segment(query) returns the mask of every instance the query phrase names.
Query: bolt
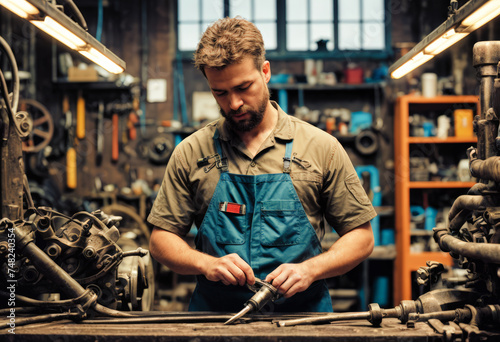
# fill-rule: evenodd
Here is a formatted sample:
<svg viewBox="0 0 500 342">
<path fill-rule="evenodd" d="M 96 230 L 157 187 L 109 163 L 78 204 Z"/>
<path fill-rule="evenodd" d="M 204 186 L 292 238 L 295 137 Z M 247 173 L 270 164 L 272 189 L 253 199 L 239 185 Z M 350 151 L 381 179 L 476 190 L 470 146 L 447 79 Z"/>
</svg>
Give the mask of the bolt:
<svg viewBox="0 0 500 342">
<path fill-rule="evenodd" d="M 60 252 L 61 252 L 61 248 L 59 245 L 55 244 L 51 244 L 51 245 L 47 247 L 46 252 L 50 257 L 54 259 L 59 256 Z"/>
<path fill-rule="evenodd" d="M 1 242 L 0 243 L 0 254 L 2 254 L 6 252 L 7 252 L 8 248 L 8 244 L 7 241 L 3 241 Z"/>
<path fill-rule="evenodd" d="M 84 257 L 89 258 L 91 258 L 95 256 L 96 252 L 94 248 L 90 246 L 87 246 L 83 251 L 83 253 Z"/>
<path fill-rule="evenodd" d="M 27 121 L 23 121 L 20 126 L 22 130 L 23 131 L 25 132 L 29 130 L 30 129 L 30 125 Z"/>
</svg>

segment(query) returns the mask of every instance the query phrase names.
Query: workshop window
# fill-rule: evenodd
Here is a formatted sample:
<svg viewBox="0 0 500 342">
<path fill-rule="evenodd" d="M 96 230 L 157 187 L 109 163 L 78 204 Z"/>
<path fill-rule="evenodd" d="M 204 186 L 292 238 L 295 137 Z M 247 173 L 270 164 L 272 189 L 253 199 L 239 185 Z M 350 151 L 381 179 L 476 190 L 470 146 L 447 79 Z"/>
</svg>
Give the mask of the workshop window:
<svg viewBox="0 0 500 342">
<path fill-rule="evenodd" d="M 262 32 L 267 52 L 268 58 L 304 58 L 316 56 L 322 58 L 351 57 L 386 58 L 390 50 L 389 22 L 390 20 L 387 9 L 390 0 L 224 0 L 183 0 L 178 2 L 178 49 L 180 53 L 187 52 L 192 54 L 203 32 L 209 24 L 219 18 L 241 16 L 255 23 Z"/>
<path fill-rule="evenodd" d="M 275 50 L 277 47 L 277 9 L 276 0 L 206 0 L 183 0 L 178 2 L 178 51 L 194 51 L 202 34 L 209 24 L 216 20 L 227 16 L 234 17 L 238 15 L 255 23 L 260 29 L 264 39 L 265 45 L 267 50 Z"/>
</svg>

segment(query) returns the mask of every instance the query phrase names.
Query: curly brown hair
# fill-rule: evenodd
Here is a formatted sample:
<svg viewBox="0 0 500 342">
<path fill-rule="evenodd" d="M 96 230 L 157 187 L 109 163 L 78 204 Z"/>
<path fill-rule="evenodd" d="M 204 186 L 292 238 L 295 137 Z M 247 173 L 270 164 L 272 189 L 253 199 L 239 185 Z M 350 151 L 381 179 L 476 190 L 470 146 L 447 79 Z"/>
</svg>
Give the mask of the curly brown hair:
<svg viewBox="0 0 500 342">
<path fill-rule="evenodd" d="M 234 18 L 227 17 L 216 21 L 207 28 L 202 37 L 194 54 L 194 65 L 205 74 L 205 68 L 211 68 L 222 69 L 228 65 L 240 63 L 242 59 L 248 56 L 253 57 L 254 63 L 257 69 L 260 70 L 265 60 L 265 49 L 262 34 L 254 24 L 238 16 Z"/>
</svg>

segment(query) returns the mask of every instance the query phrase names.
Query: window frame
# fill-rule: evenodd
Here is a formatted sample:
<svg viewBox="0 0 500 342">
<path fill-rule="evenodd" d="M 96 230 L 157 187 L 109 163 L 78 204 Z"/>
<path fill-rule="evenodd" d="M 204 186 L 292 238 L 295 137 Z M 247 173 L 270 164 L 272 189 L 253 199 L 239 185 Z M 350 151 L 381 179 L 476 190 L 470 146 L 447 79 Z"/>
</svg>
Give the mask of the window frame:
<svg viewBox="0 0 500 342">
<path fill-rule="evenodd" d="M 286 50 L 286 24 L 286 0 L 276 0 L 276 12 L 277 16 L 276 20 L 277 28 L 277 48 L 274 50 L 266 50 L 266 59 L 271 60 L 291 60 L 314 59 L 345 60 L 383 60 L 389 58 L 393 52 L 391 46 L 391 29 L 390 0 L 383 0 L 385 8 L 384 12 L 385 38 L 384 36 L 385 45 L 385 49 L 375 50 L 338 50 L 339 41 L 338 32 L 339 23 L 338 16 L 338 0 L 333 0 L 334 16 L 333 22 L 334 28 L 334 49 L 329 51 L 292 51 Z M 177 2 L 176 0 L 175 5 L 176 43 L 176 48 L 177 56 L 185 60 L 192 59 L 194 51 L 180 51 L 178 47 L 178 29 L 179 23 Z M 229 0 L 223 0 L 224 10 L 223 17 L 229 16 Z"/>
</svg>

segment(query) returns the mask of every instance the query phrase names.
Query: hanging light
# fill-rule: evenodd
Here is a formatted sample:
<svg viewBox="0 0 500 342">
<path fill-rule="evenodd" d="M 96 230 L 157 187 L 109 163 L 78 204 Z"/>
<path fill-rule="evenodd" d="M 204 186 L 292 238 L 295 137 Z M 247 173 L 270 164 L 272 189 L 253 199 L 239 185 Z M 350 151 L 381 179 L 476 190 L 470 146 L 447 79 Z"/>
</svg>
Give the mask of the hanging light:
<svg viewBox="0 0 500 342">
<path fill-rule="evenodd" d="M 84 29 L 55 6 L 52 2 L 44 0 L 0 0 L 0 5 L 6 8 L 17 15 L 28 20 L 34 25 L 71 49 L 77 51 L 84 56 L 105 69 L 111 73 L 117 74 L 123 72 L 126 66 L 125 62 L 114 54 L 87 32 Z"/>
<path fill-rule="evenodd" d="M 389 68 L 389 72 L 392 78 L 397 79 L 402 77 L 464 38 L 469 34 L 493 19 L 500 15 L 500 0 L 470 0 L 460 8 L 453 14 L 442 24 L 427 36 L 411 50 L 397 61 Z"/>
</svg>

